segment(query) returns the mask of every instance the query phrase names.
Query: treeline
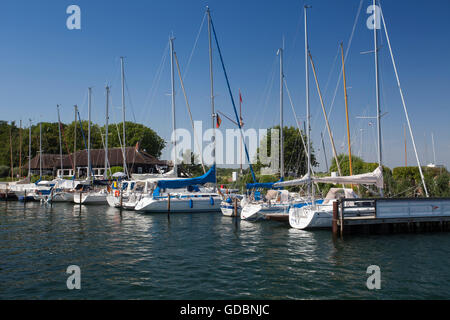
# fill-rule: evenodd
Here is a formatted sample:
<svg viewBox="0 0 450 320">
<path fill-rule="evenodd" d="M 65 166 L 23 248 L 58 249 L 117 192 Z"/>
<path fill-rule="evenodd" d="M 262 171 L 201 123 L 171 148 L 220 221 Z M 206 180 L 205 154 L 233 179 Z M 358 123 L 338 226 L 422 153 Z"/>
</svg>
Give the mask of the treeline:
<svg viewBox="0 0 450 320">
<path fill-rule="evenodd" d="M 421 197 L 425 196 L 424 190 L 418 167 L 398 167 L 393 169 L 383 166 L 384 184 L 384 196 L 392 198 L 402 198 Z M 450 173 L 444 168 L 438 168 L 422 167 L 427 188 L 430 197 L 450 197 Z M 244 175 L 240 177 L 237 182 L 230 182 L 233 171 L 239 171 L 239 169 L 218 169 L 218 183 L 223 184 L 230 188 L 236 188 L 240 190 L 245 190 L 245 184 L 253 182 L 250 174 L 249 169 L 244 170 Z M 356 156 L 352 156 L 352 171 L 353 175 L 372 172 L 378 167 L 378 163 L 369 163 Z M 375 186 L 353 186 L 347 185 L 346 188 L 353 188 L 360 197 L 367 198 L 372 198 L 380 195 Z M 350 175 L 349 160 L 348 155 L 339 155 L 338 158 L 340 165 L 342 176 Z M 317 197 L 325 197 L 331 187 L 342 187 L 339 185 L 319 183 L 316 189 L 316 193 Z M 280 175 L 259 175 L 259 171 L 255 171 L 257 180 L 262 183 L 278 181 Z M 334 172 L 338 172 L 334 158 L 329 172 L 317 174 L 319 176 L 327 176 Z M 297 186 L 287 188 L 293 192 L 299 192 L 306 195 L 306 190 L 305 186 Z M 295 177 L 289 176 L 284 179 L 286 180 L 296 179 L 302 175 Z"/>
<path fill-rule="evenodd" d="M 5 166 L 9 172 L 11 161 L 11 145 L 12 147 L 12 161 L 15 168 L 19 167 L 21 158 L 21 165 L 24 166 L 28 161 L 29 131 L 28 127 L 20 129 L 17 122 L 0 121 L 0 138 L 2 142 L 0 145 L 0 174 L 5 170 Z M 135 146 L 139 142 L 139 148 L 154 156 L 159 158 L 166 143 L 155 131 L 141 124 L 130 122 L 125 122 L 126 138 L 126 146 Z M 75 136 L 75 122 L 68 124 L 62 124 L 62 149 L 64 154 L 66 154 L 74 152 L 74 141 L 76 140 L 76 150 L 81 150 L 85 149 L 85 139 L 87 145 L 88 133 L 88 121 L 82 121 L 83 131 L 80 128 L 80 123 L 76 122 L 76 137 Z M 42 122 L 42 152 L 45 154 L 59 154 L 60 151 L 58 123 Z M 91 149 L 100 149 L 104 148 L 104 143 L 106 127 L 91 123 Z M 121 147 L 123 124 L 110 124 L 108 127 L 108 144 L 110 148 Z M 38 154 L 40 141 L 40 131 L 39 124 L 33 124 L 31 128 L 31 157 L 33 158 Z"/>
</svg>

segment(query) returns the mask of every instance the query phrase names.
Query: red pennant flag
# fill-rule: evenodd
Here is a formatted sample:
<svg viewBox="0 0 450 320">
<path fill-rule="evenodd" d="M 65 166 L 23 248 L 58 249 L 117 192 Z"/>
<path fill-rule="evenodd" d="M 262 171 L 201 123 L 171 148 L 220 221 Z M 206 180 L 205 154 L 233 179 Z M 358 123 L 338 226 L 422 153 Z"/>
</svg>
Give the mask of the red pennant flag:
<svg viewBox="0 0 450 320">
<path fill-rule="evenodd" d="M 216 120 L 216 128 L 219 128 L 221 124 L 222 121 L 219 115 L 217 113 Z"/>
<path fill-rule="evenodd" d="M 243 102 L 242 97 L 240 90 L 239 91 L 239 95 L 240 103 L 242 103 Z"/>
</svg>

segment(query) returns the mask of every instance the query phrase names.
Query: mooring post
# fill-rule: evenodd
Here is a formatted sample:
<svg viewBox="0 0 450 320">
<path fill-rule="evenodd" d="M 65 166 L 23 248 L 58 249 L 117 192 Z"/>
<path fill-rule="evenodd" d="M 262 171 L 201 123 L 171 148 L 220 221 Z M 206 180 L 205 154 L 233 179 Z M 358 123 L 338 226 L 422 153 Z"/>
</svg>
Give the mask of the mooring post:
<svg viewBox="0 0 450 320">
<path fill-rule="evenodd" d="M 168 197 L 168 220 L 170 220 L 170 206 L 171 196 L 169 192 Z"/>
<path fill-rule="evenodd" d="M 338 219 L 339 202 L 338 200 L 334 202 L 333 203 L 333 211 L 332 226 L 332 230 L 333 236 L 337 236 L 338 234 L 338 223 L 337 225 Z"/>
<path fill-rule="evenodd" d="M 344 200 L 340 200 L 342 201 L 339 201 L 340 209 L 340 233 L 341 237 L 343 236 L 344 232 Z"/>
<path fill-rule="evenodd" d="M 234 216 L 237 217 L 237 198 L 234 198 L 233 202 L 234 200 Z"/>
</svg>

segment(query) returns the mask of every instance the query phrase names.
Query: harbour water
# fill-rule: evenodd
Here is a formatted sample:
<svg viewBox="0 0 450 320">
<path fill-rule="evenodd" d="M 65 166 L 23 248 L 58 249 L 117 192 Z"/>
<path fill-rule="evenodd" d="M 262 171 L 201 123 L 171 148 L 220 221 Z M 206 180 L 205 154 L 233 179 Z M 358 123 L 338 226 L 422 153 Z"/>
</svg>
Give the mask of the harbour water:
<svg viewBox="0 0 450 320">
<path fill-rule="evenodd" d="M 172 214 L 169 222 L 167 214 L 148 215 L 130 211 L 123 211 L 105 206 L 77 206 L 59 203 L 49 207 L 38 203 L 0 202 L 0 299 L 450 299 L 450 233 L 436 233 L 352 236 L 333 241 L 330 231 L 302 231 L 289 228 L 288 224 L 277 222 L 252 223 L 224 217 L 219 213 Z M 81 290 L 68 290 L 66 269 L 69 265 L 78 265 L 81 270 Z M 369 290 L 366 285 L 367 269 L 371 265 L 379 265 L 381 272 L 381 290 Z"/>
</svg>

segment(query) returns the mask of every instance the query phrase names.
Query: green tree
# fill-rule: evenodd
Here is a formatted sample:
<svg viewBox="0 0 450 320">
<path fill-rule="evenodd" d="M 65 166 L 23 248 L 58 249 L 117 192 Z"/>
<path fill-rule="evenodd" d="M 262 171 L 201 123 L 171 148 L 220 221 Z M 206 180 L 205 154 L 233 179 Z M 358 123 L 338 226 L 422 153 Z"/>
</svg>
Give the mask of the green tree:
<svg viewBox="0 0 450 320">
<path fill-rule="evenodd" d="M 302 140 L 302 135 L 304 140 L 306 143 L 306 137 L 303 132 L 294 127 L 283 127 L 284 145 L 284 171 L 285 175 L 302 176 L 307 172 L 307 155 Z M 268 130 L 267 135 L 261 141 L 258 150 L 258 154 L 263 150 L 267 149 L 267 155 L 272 158 L 272 135 L 271 130 Z M 259 172 L 264 167 L 270 167 L 267 165 L 263 165 L 259 158 L 254 167 L 255 172 Z M 318 163 L 315 156 L 313 148 L 311 144 L 311 163 L 313 167 L 317 167 Z M 280 126 L 276 126 L 271 129 L 276 129 L 280 130 Z"/>
</svg>

